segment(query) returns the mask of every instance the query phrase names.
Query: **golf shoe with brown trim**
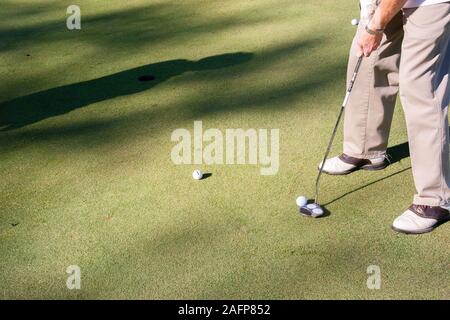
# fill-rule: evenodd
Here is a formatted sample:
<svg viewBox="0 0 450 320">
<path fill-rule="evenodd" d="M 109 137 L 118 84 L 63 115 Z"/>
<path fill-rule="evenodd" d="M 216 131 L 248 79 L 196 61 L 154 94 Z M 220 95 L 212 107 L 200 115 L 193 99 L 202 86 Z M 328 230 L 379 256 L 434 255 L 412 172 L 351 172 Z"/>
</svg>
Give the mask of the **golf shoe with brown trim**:
<svg viewBox="0 0 450 320">
<path fill-rule="evenodd" d="M 344 153 L 339 156 L 334 157 L 326 160 L 323 168 L 323 172 L 332 175 L 345 175 L 360 169 L 367 170 L 381 170 L 386 168 L 389 164 L 385 155 L 381 157 L 372 159 L 360 159 L 349 156 Z M 322 165 L 322 161 L 319 165 L 319 170 Z"/>
<path fill-rule="evenodd" d="M 408 234 L 420 234 L 429 232 L 434 230 L 437 226 L 450 220 L 450 212 L 445 208 L 438 206 L 417 205 L 413 204 L 401 215 L 393 222 L 392 229 L 398 232 Z"/>
</svg>

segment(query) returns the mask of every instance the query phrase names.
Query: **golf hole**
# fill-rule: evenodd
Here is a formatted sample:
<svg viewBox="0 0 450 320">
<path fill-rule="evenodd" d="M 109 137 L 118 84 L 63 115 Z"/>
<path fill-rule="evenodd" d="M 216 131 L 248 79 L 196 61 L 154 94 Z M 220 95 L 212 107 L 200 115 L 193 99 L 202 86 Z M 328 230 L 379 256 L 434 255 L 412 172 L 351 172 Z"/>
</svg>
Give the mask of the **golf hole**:
<svg viewBox="0 0 450 320">
<path fill-rule="evenodd" d="M 138 78 L 140 82 L 146 82 L 155 80 L 155 77 L 152 75 L 145 75 L 141 76 Z"/>
</svg>

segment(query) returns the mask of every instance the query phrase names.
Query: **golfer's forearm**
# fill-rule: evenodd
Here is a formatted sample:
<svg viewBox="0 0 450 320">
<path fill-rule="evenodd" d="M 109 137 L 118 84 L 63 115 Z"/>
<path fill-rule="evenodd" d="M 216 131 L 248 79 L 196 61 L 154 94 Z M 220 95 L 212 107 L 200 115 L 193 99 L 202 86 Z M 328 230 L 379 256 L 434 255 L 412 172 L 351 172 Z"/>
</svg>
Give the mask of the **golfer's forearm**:
<svg viewBox="0 0 450 320">
<path fill-rule="evenodd" d="M 370 28 L 377 29 L 385 29 L 386 26 L 392 19 L 401 9 L 403 7 L 407 0 L 382 0 L 375 13 L 369 25 Z"/>
</svg>

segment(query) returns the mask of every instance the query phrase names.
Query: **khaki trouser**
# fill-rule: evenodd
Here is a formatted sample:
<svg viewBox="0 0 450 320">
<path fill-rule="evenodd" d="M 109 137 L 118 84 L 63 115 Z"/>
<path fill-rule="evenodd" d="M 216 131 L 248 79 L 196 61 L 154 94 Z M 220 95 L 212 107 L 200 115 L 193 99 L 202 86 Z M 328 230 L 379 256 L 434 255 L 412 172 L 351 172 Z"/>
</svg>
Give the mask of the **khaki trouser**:
<svg viewBox="0 0 450 320">
<path fill-rule="evenodd" d="M 369 57 L 364 59 L 350 99 L 346 109 L 344 128 L 344 153 L 357 158 L 376 158 L 386 154 L 389 134 L 397 94 L 400 87 L 400 97 L 406 119 L 413 175 L 417 193 L 414 198 L 414 203 L 433 206 L 447 204 L 450 198 L 449 145 L 449 132 L 447 112 L 450 99 L 450 2 L 403 10 L 388 25 L 380 48 Z M 357 60 L 355 38 L 350 54 L 348 74 L 350 78 Z M 367 21 L 361 21 L 356 35 L 364 31 Z"/>
</svg>

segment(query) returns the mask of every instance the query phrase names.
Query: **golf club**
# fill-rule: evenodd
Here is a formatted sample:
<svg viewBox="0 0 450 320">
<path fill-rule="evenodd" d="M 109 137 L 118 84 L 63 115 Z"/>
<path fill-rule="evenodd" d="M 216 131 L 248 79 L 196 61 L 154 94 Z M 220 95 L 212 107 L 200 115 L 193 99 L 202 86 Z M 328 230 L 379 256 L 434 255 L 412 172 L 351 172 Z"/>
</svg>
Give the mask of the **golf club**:
<svg viewBox="0 0 450 320">
<path fill-rule="evenodd" d="M 305 215 L 313 217 L 318 217 L 323 215 L 325 211 L 318 203 L 319 199 L 319 187 L 321 174 L 322 174 L 325 162 L 328 157 L 330 151 L 341 120 L 343 114 L 351 93 L 355 81 L 364 56 L 360 56 L 358 60 L 352 77 L 349 84 L 348 88 L 335 125 L 330 139 L 325 153 L 316 179 L 315 188 L 315 194 L 313 203 L 305 204 L 300 208 L 300 212 Z"/>
</svg>

